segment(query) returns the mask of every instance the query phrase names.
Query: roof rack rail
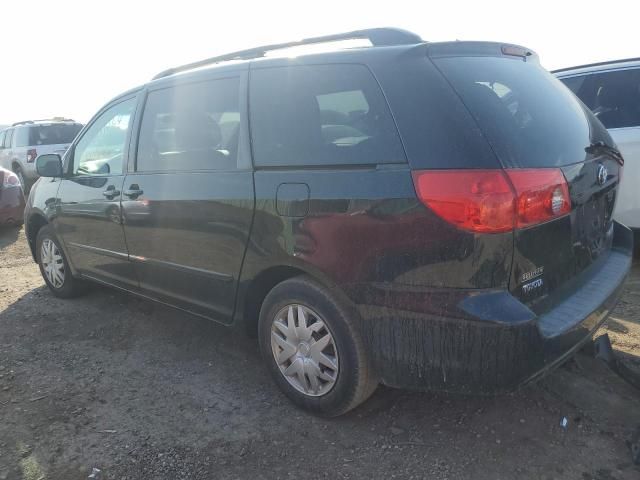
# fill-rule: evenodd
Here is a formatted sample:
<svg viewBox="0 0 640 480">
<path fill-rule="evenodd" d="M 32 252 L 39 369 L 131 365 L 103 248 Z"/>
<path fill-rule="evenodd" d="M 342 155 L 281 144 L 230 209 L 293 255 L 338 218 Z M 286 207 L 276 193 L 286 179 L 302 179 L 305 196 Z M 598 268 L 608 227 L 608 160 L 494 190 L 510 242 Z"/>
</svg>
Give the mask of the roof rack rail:
<svg viewBox="0 0 640 480">
<path fill-rule="evenodd" d="M 50 119 L 36 120 L 37 121 L 50 121 L 69 122 L 77 122 L 73 119 L 62 116 L 55 116 Z"/>
<path fill-rule="evenodd" d="M 47 119 L 43 119 L 29 120 L 17 122 L 12 124 L 12 126 L 16 126 L 29 124 L 33 124 L 37 122 L 75 122 L 75 120 L 69 118 L 63 117 L 52 117 L 54 118 Z"/>
<path fill-rule="evenodd" d="M 395 28 L 373 28 L 343 33 L 309 38 L 297 41 L 260 46 L 245 50 L 238 51 L 214 57 L 172 68 L 163 71 L 153 77 L 154 80 L 192 69 L 221 62 L 235 60 L 243 60 L 264 57 L 267 52 L 291 47 L 355 39 L 368 39 L 373 46 L 408 45 L 422 43 L 422 38 L 418 35 L 406 30 Z"/>
<path fill-rule="evenodd" d="M 640 57 L 636 57 L 634 58 L 629 58 L 599 62 L 588 64 L 579 65 L 570 67 L 565 67 L 558 69 L 552 70 L 551 73 L 558 73 L 566 71 L 574 70 L 582 68 L 594 67 L 601 66 L 618 64 L 627 62 L 631 62 L 640 61 Z"/>
</svg>

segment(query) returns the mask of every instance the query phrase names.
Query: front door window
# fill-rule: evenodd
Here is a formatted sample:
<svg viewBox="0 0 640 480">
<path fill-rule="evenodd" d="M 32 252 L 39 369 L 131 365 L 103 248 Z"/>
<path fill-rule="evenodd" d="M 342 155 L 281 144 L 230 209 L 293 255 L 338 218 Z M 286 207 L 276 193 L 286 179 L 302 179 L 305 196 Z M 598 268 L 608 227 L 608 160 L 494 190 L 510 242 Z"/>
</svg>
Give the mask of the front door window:
<svg viewBox="0 0 640 480">
<path fill-rule="evenodd" d="M 117 104 L 105 111 L 89 128 L 75 146 L 73 174 L 78 175 L 120 175 L 123 171 L 123 158 L 127 142 L 129 127 L 135 107 L 135 99 L 133 98 Z"/>
</svg>

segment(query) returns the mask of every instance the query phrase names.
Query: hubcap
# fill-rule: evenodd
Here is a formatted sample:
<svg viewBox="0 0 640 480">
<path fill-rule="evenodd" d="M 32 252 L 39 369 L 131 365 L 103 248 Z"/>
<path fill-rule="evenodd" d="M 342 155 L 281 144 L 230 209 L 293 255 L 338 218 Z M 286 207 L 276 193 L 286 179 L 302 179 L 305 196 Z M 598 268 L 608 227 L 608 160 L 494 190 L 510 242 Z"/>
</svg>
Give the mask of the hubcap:
<svg viewBox="0 0 640 480">
<path fill-rule="evenodd" d="M 64 284 L 65 274 L 64 262 L 59 250 L 55 243 L 51 240 L 47 238 L 42 242 L 41 251 L 41 262 L 46 277 L 50 284 L 55 288 L 60 288 Z"/>
<path fill-rule="evenodd" d="M 280 371 L 289 384 L 302 393 L 311 396 L 320 396 L 328 393 L 335 384 L 339 373 L 338 352 L 332 335 L 322 318 L 310 309 L 302 305 L 288 305 L 277 313 L 272 323 L 271 334 L 272 353 Z"/>
</svg>

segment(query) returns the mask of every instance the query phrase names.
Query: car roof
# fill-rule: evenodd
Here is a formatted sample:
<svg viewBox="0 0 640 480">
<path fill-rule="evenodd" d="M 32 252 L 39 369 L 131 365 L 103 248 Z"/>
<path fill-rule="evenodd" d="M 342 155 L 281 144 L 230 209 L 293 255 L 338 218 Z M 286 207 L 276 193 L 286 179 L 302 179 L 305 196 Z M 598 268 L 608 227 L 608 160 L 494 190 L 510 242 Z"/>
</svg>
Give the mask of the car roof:
<svg viewBox="0 0 640 480">
<path fill-rule="evenodd" d="M 596 72 L 640 67 L 640 57 L 636 58 L 620 59 L 618 60 L 608 61 L 570 67 L 554 70 L 551 73 L 561 77 Z"/>
<path fill-rule="evenodd" d="M 370 63 L 397 58 L 410 51 L 414 51 L 419 55 L 499 55 L 511 55 L 521 50 L 523 56 L 533 59 L 537 59 L 535 52 L 520 46 L 506 43 L 457 41 L 445 42 L 426 42 L 416 34 L 405 30 L 392 28 L 375 28 L 311 38 L 293 42 L 263 46 L 226 54 L 168 69 L 156 75 L 147 86 L 173 82 L 179 79 L 193 78 L 193 76 L 205 76 L 214 72 L 218 73 L 245 71 L 254 66 L 258 68 L 297 64 L 354 63 Z M 371 45 L 342 48 L 334 43 L 361 39 L 368 40 Z M 325 48 L 320 51 L 313 51 L 312 47 L 324 44 Z M 311 47 L 305 53 L 304 47 Z M 297 54 L 298 47 L 303 49 Z"/>
</svg>

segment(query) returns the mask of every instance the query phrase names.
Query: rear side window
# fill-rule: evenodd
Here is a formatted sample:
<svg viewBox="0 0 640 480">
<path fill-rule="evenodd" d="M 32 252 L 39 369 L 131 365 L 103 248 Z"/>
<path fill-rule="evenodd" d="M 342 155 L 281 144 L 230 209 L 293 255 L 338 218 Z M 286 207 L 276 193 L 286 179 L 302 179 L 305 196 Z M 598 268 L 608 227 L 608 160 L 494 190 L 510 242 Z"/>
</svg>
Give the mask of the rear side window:
<svg viewBox="0 0 640 480">
<path fill-rule="evenodd" d="M 368 69 L 361 65 L 318 65 L 269 68 L 254 70 L 251 75 L 250 100 L 252 142 L 256 166 L 324 166 L 329 165 L 397 163 L 406 161 L 394 122 L 380 88 Z"/>
<path fill-rule="evenodd" d="M 29 131 L 30 127 L 19 127 L 15 129 L 15 147 L 25 147 L 30 145 L 29 140 Z"/>
<path fill-rule="evenodd" d="M 566 78 L 562 80 L 593 112 L 598 119 L 608 128 L 623 128 L 640 126 L 640 69 L 628 69 Z"/>
<path fill-rule="evenodd" d="M 239 77 L 173 87 L 152 91 L 148 95 L 141 125 L 137 158 L 137 171 L 181 171 L 235 169 L 236 165 L 240 122 L 239 99 Z"/>
<path fill-rule="evenodd" d="M 573 93 L 580 97 L 579 92 L 580 92 L 585 80 L 588 77 L 583 75 L 584 76 L 578 76 L 564 79 L 560 79 Z M 586 104 L 583 98 L 580 99 Z"/>
<path fill-rule="evenodd" d="M 40 145 L 67 144 L 71 143 L 82 128 L 82 124 L 62 124 L 36 125 L 29 127 L 29 145 L 37 146 Z"/>
<path fill-rule="evenodd" d="M 0 131 L 0 149 L 4 148 L 4 144 L 3 146 L 6 131 Z"/>
<path fill-rule="evenodd" d="M 449 57 L 433 59 L 435 63 L 449 80 L 473 116 L 505 167 L 556 167 L 584 161 L 586 148 L 590 143 L 590 114 L 563 85 L 535 61 L 500 57 Z"/>
</svg>

